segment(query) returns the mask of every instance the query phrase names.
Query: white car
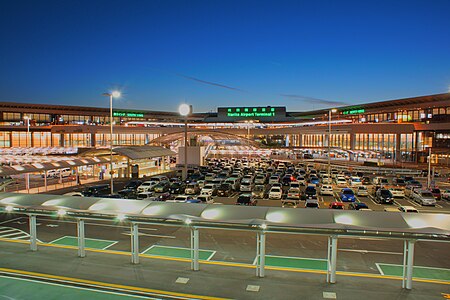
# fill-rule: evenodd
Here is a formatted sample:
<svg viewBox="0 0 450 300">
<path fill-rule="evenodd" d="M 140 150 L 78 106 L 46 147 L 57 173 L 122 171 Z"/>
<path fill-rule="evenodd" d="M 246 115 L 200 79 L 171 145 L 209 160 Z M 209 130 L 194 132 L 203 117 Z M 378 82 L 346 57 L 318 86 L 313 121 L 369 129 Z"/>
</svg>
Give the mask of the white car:
<svg viewBox="0 0 450 300">
<path fill-rule="evenodd" d="M 215 189 L 215 186 L 212 184 L 206 184 L 201 190 L 200 194 L 204 195 L 208 195 L 212 196 L 213 193 Z"/>
<path fill-rule="evenodd" d="M 270 191 L 269 192 L 269 199 L 282 199 L 282 189 L 279 187 L 272 187 Z"/>
<path fill-rule="evenodd" d="M 287 198 L 290 199 L 294 199 L 299 200 L 300 198 L 300 189 L 295 187 L 291 187 L 288 191 Z"/>
<path fill-rule="evenodd" d="M 369 192 L 367 187 L 363 185 L 359 186 L 358 185 L 357 193 L 356 191 L 357 196 L 365 196 L 365 197 L 369 195 Z"/>
<path fill-rule="evenodd" d="M 203 202 L 201 203 L 212 204 L 214 203 L 214 200 L 213 200 L 211 195 L 206 195 L 200 194 L 202 195 L 197 196 L 197 199 L 201 201 Z"/>
<path fill-rule="evenodd" d="M 411 206 L 400 206 L 398 209 L 399 211 L 404 212 L 418 213 L 419 211 L 415 208 Z"/>
<path fill-rule="evenodd" d="M 450 189 L 446 189 L 446 190 L 441 191 L 441 198 L 446 200 L 450 200 Z"/>
<path fill-rule="evenodd" d="M 362 184 L 362 182 L 360 178 L 358 177 L 351 177 L 350 180 L 350 186 L 354 187 L 355 186 L 361 186 Z"/>
<path fill-rule="evenodd" d="M 194 198 L 190 195 L 179 195 L 172 200 L 166 200 L 166 202 L 178 202 L 182 203 L 188 201 L 186 200 L 190 200 Z"/>
<path fill-rule="evenodd" d="M 240 189 L 241 192 L 251 192 L 253 187 L 252 183 L 250 182 L 241 182 Z"/>
<path fill-rule="evenodd" d="M 144 181 L 137 189 L 137 193 L 141 193 L 145 192 L 152 191 L 154 187 L 159 183 L 155 181 Z"/>
<path fill-rule="evenodd" d="M 345 177 L 337 177 L 336 179 L 336 183 L 339 187 L 343 187 L 347 186 L 347 179 L 346 181 Z"/>
<path fill-rule="evenodd" d="M 426 190 L 415 190 L 412 195 L 412 200 L 416 202 L 421 204 L 422 206 L 427 205 L 435 206 L 436 204 L 436 200 L 431 192 L 430 192 Z"/>
<path fill-rule="evenodd" d="M 80 192 L 69 192 L 62 195 L 68 196 L 83 197 L 85 196 Z"/>
<path fill-rule="evenodd" d="M 271 185 L 275 183 L 279 183 L 279 177 L 277 176 L 271 176 L 269 179 L 269 184 L 271 184 Z"/>
<path fill-rule="evenodd" d="M 405 190 L 402 188 L 389 188 L 389 190 L 395 199 L 396 198 L 404 198 L 405 196 Z"/>
<path fill-rule="evenodd" d="M 333 187 L 330 185 L 324 185 L 320 186 L 319 194 L 322 195 L 329 195 L 333 196 Z"/>
<path fill-rule="evenodd" d="M 299 184 L 304 185 L 306 184 L 306 181 L 304 177 L 302 176 L 298 176 L 296 179 Z"/>
<path fill-rule="evenodd" d="M 327 175 L 329 174 L 325 174 L 323 175 L 321 180 L 322 184 L 332 184 L 332 180 L 330 176 Z"/>
</svg>

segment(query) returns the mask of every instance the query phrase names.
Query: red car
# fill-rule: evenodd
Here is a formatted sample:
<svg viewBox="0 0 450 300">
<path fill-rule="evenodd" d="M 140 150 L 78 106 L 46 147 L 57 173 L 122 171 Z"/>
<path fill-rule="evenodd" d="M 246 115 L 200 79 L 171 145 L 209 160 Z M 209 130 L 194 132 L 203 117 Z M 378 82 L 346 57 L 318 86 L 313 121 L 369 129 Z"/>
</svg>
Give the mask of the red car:
<svg viewBox="0 0 450 300">
<path fill-rule="evenodd" d="M 330 202 L 329 209 L 339 209 L 343 210 L 344 208 L 344 204 L 340 202 L 332 202 L 331 204 Z"/>
<path fill-rule="evenodd" d="M 433 195 L 433 197 L 437 200 L 441 200 L 441 192 L 439 188 L 431 188 L 430 191 Z"/>
</svg>

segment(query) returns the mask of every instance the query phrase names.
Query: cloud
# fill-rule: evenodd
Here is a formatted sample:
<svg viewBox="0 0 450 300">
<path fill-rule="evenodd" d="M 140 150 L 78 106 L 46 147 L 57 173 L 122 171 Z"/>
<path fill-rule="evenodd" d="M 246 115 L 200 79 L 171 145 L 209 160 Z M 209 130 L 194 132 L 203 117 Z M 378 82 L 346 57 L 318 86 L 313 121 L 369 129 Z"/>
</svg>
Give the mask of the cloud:
<svg viewBox="0 0 450 300">
<path fill-rule="evenodd" d="M 331 106 L 335 106 L 350 105 L 347 103 L 338 101 L 326 100 L 312 97 L 299 95 L 293 94 L 278 94 L 283 97 L 299 100 L 302 101 L 308 101 L 313 102 L 318 104 L 322 104 Z"/>
<path fill-rule="evenodd" d="M 214 86 L 231 90 L 242 92 L 246 92 L 246 91 L 241 89 L 225 85 L 218 83 L 208 81 L 185 75 L 183 74 L 175 73 L 175 75 L 189 80 L 195 81 L 200 83 Z"/>
</svg>

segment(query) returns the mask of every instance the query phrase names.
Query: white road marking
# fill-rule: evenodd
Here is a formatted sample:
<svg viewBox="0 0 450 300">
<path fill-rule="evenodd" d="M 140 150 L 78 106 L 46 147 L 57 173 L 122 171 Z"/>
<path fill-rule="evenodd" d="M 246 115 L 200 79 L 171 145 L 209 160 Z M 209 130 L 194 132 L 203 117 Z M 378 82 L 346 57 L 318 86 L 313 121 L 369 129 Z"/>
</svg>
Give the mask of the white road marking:
<svg viewBox="0 0 450 300">
<path fill-rule="evenodd" d="M 365 254 L 370 253 L 382 254 L 397 255 L 403 255 L 403 253 L 396 252 L 380 251 L 376 251 L 360 249 L 338 249 L 338 251 L 351 252 L 361 253 Z"/>
<path fill-rule="evenodd" d="M 383 275 L 385 275 L 380 266 L 378 263 L 375 263 L 376 266 L 381 275 L 385 276 Z"/>
<path fill-rule="evenodd" d="M 176 237 L 174 236 L 162 235 L 148 234 L 139 232 L 138 236 L 147 236 L 163 238 L 170 238 L 175 239 Z M 124 235 L 131 236 L 131 232 L 123 232 L 122 234 Z"/>
<path fill-rule="evenodd" d="M 5 224 L 7 223 L 16 221 L 25 218 L 23 217 L 19 217 L 17 218 L 13 218 L 15 219 L 8 220 L 1 222 L 0 221 L 0 225 Z M 22 224 L 26 223 L 27 222 L 23 222 Z"/>
<path fill-rule="evenodd" d="M 408 202 L 412 205 L 416 207 L 420 207 L 420 205 L 413 201 L 409 200 L 406 201 Z"/>
</svg>

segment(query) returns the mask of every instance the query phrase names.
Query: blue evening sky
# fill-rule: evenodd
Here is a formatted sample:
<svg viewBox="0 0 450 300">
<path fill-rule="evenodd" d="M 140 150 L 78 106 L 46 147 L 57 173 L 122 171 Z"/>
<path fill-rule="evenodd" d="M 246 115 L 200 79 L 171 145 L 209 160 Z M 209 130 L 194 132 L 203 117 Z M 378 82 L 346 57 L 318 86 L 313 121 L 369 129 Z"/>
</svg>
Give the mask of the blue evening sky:
<svg viewBox="0 0 450 300">
<path fill-rule="evenodd" d="M 196 112 L 215 111 L 218 106 L 269 105 L 287 106 L 288 110 L 300 111 L 338 106 L 342 103 L 353 104 L 448 92 L 450 83 L 450 0 L 398 1 L 264 1 L 226 0 L 192 1 L 110 0 L 72 1 L 68 0 L 42 1 L 1 0 L 0 5 L 0 101 L 108 107 L 109 103 L 102 93 L 116 87 L 123 89 L 124 97 L 116 101 L 114 107 L 155 110 L 176 111 L 179 104 L 185 101 L 193 105 Z"/>
</svg>

